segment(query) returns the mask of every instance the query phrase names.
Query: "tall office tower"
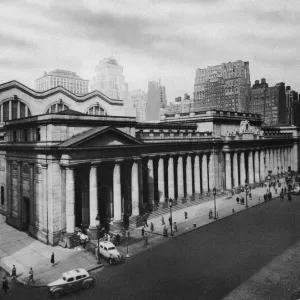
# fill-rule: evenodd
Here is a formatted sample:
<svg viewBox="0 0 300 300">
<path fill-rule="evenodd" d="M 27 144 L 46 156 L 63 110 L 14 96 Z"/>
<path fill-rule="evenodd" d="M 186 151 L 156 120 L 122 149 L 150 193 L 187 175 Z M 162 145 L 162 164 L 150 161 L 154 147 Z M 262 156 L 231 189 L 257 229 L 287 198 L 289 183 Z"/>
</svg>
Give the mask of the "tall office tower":
<svg viewBox="0 0 300 300">
<path fill-rule="evenodd" d="M 81 78 L 75 72 L 58 69 L 48 72 L 45 71 L 43 76 L 35 80 L 36 91 L 43 91 L 59 86 L 63 87 L 77 95 L 83 95 L 88 93 L 88 87 L 89 81 Z"/>
<path fill-rule="evenodd" d="M 145 92 L 140 89 L 136 89 L 129 92 L 129 96 L 130 102 L 132 102 L 135 110 L 136 116 L 137 121 L 145 121 L 146 119 L 146 106 L 147 96 Z"/>
<path fill-rule="evenodd" d="M 297 106 L 297 104 L 295 105 L 292 104 L 297 101 L 298 101 L 298 94 L 296 91 L 292 90 L 290 86 L 286 86 L 285 97 L 286 95 L 286 120 L 288 125 L 293 125 L 293 123 L 295 123 L 293 111 Z"/>
<path fill-rule="evenodd" d="M 96 76 L 93 77 L 92 90 L 98 90 L 103 93 L 109 97 L 113 99 L 117 99 L 124 100 L 124 106 L 128 97 L 128 83 L 126 83 L 123 73 L 123 67 L 119 65 L 117 61 L 113 58 L 106 58 L 100 61 L 99 65 L 95 67 Z"/>
<path fill-rule="evenodd" d="M 226 63 L 221 63 L 220 65 L 212 66 L 202 69 L 197 68 L 196 72 L 194 88 L 194 95 L 195 109 L 199 110 L 220 109 L 230 111 L 247 111 L 247 105 L 249 101 L 250 93 L 250 86 L 251 84 L 250 79 L 249 62 L 244 62 L 238 59 L 238 61 Z"/>
<path fill-rule="evenodd" d="M 161 80 L 159 80 L 160 94 L 160 108 L 165 108 L 167 104 L 166 95 L 166 90 L 165 86 L 162 86 L 161 84 Z"/>
<path fill-rule="evenodd" d="M 272 87 L 269 86 L 264 77 L 260 83 L 257 79 L 251 89 L 251 99 L 249 103 L 249 113 L 257 113 L 262 115 L 262 118 L 265 124 L 269 125 L 282 124 L 286 124 L 286 103 L 285 88 L 285 84 L 281 82 Z"/>
<path fill-rule="evenodd" d="M 152 82 L 148 82 L 148 88 L 146 106 L 146 121 L 153 121 L 160 120 L 161 94 L 160 84 L 154 81 L 150 81 Z"/>
</svg>

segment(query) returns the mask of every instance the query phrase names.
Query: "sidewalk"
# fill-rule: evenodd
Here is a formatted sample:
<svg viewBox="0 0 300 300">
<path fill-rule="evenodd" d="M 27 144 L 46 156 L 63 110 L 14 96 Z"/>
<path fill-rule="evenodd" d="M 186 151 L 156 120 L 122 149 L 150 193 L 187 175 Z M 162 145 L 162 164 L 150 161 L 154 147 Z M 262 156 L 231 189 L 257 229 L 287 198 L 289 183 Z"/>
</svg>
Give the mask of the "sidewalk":
<svg viewBox="0 0 300 300">
<path fill-rule="evenodd" d="M 179 236 L 188 232 L 216 221 L 216 220 L 207 218 L 210 208 L 214 213 L 214 202 L 212 197 L 211 201 L 188 207 L 182 210 L 178 210 L 172 213 L 172 220 L 177 223 L 178 232 L 173 232 L 175 237 Z M 128 252 L 130 256 L 132 256 L 144 251 L 163 242 L 168 238 L 163 238 L 163 226 L 160 217 L 155 218 L 148 221 L 148 227 L 145 227 L 145 232 L 147 232 L 149 237 L 147 246 L 145 246 L 141 231 L 143 227 L 135 228 L 130 228 L 130 237 L 128 241 Z M 236 197 L 240 198 L 243 196 L 246 200 L 245 191 L 239 194 L 236 194 L 231 197 L 225 195 L 216 198 L 216 203 L 218 218 L 218 220 L 232 215 L 234 208 L 235 213 L 243 212 L 246 208 L 246 205 L 237 204 Z M 263 196 L 266 192 L 266 188 L 259 187 L 251 190 L 252 197 L 251 201 L 248 196 L 248 204 L 249 208 L 265 203 L 264 202 Z M 127 247 L 126 242 L 118 246 L 120 253 L 125 256 L 127 252 Z M 166 227 L 168 228 L 168 234 L 170 234 L 169 218 L 170 214 L 163 214 Z M 279 192 L 277 195 L 272 187 L 271 189 L 272 195 L 272 199 L 279 197 Z M 284 178 L 280 179 L 281 188 L 287 187 L 285 186 Z M 150 225 L 152 221 L 154 228 L 153 234 L 151 231 Z M 183 212 L 187 212 L 188 217 L 186 220 Z M 197 224 L 195 228 L 193 224 Z"/>
<path fill-rule="evenodd" d="M 59 278 L 63 272 L 82 267 L 88 270 L 101 267 L 101 265 L 97 265 L 96 259 L 90 252 L 86 251 L 83 252 L 80 247 L 73 249 L 65 249 L 59 246 L 53 247 L 42 243 L 28 236 L 26 232 L 21 232 L 6 224 L 4 215 L 0 215 L 0 267 L 3 268 L 6 272 L 11 273 L 12 266 L 15 265 L 17 270 L 17 279 L 20 283 L 27 284 L 30 266 L 32 267 L 34 272 L 35 286 L 43 286 Z M 50 259 L 53 251 L 55 255 L 55 266 L 51 266 Z"/>
<path fill-rule="evenodd" d="M 46 245 L 28 236 L 26 232 L 19 231 L 9 226 L 5 222 L 5 217 L 0 214 L 0 267 L 11 274 L 13 263 L 17 269 L 18 281 L 23 284 L 27 284 L 30 266 L 34 269 L 35 286 L 43 286 L 59 278 L 63 272 L 82 267 L 88 270 L 101 267 L 97 263 L 94 255 L 87 251 L 83 251 L 79 246 L 75 249 L 65 249 L 58 246 L 54 247 Z M 173 222 L 177 222 L 178 232 L 174 233 L 174 237 L 179 236 L 197 228 L 216 221 L 208 218 L 208 213 L 211 208 L 214 212 L 214 199 L 208 202 L 189 207 L 183 210 L 178 210 L 173 213 Z M 162 236 L 163 229 L 164 225 L 161 224 L 161 217 L 150 220 L 154 226 L 154 233 L 150 232 L 150 223 L 145 229 L 149 237 L 148 246 L 145 245 L 141 232 L 142 227 L 130 229 L 130 237 L 128 240 L 128 252 L 131 257 L 161 243 L 169 239 Z M 235 198 L 245 196 L 245 192 L 232 197 L 224 196 L 216 198 L 218 217 L 220 219 L 232 215 L 232 208 L 237 213 L 246 209 L 245 205 L 237 204 Z M 266 188 L 257 188 L 252 191 L 252 200 L 248 200 L 249 208 L 263 203 L 263 196 L 266 192 Z M 125 257 L 127 253 L 127 243 L 123 242 L 121 245 L 117 246 L 121 254 Z M 164 214 L 164 220 L 170 234 L 170 228 L 168 220 L 170 214 Z M 51 253 L 54 252 L 56 264 L 52 267 L 50 261 Z M 185 220 L 184 214 L 185 210 L 188 214 L 188 218 Z M 280 196 L 274 193 L 272 188 L 273 198 Z M 258 197 L 260 197 L 260 203 L 258 203 Z M 285 183 L 281 185 L 285 188 Z M 196 223 L 196 228 L 192 225 Z M 283 183 L 283 178 L 280 182 Z"/>
</svg>

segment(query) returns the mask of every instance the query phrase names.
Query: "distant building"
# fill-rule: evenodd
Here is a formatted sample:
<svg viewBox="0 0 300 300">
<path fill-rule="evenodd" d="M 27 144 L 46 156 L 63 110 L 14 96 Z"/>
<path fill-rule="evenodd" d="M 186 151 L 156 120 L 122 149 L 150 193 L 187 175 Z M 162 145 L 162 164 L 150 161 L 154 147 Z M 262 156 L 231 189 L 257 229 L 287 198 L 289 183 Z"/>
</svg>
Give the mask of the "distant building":
<svg viewBox="0 0 300 300">
<path fill-rule="evenodd" d="M 104 58 L 95 69 L 96 75 L 93 77 L 92 90 L 98 90 L 106 95 L 112 99 L 120 99 L 126 101 L 128 97 L 128 85 L 125 81 L 125 78 L 123 74 L 123 67 L 119 65 L 117 61 L 113 58 Z"/>
<path fill-rule="evenodd" d="M 281 82 L 272 87 L 269 86 L 264 77 L 260 83 L 257 79 L 251 89 L 251 99 L 249 103 L 249 113 L 258 113 L 262 115 L 262 118 L 265 124 L 269 125 L 282 124 L 286 124 L 286 103 L 285 88 L 285 84 Z"/>
<path fill-rule="evenodd" d="M 287 124 L 291 125 L 295 125 L 293 124 L 295 121 L 293 115 L 293 109 L 297 109 L 297 103 L 294 106 L 293 103 L 296 102 L 298 102 L 298 94 L 296 91 L 292 90 L 290 86 L 286 86 L 285 96 L 286 100 L 286 110 L 287 120 Z"/>
<path fill-rule="evenodd" d="M 300 117 L 299 119 L 300 113 L 300 96 L 299 99 L 295 101 L 293 101 L 291 107 L 292 105 L 290 124 L 288 125 L 300 126 Z"/>
<path fill-rule="evenodd" d="M 88 87 L 89 81 L 81 78 L 75 72 L 64 70 L 59 69 L 55 69 L 55 70 L 48 72 L 45 71 L 43 76 L 35 80 L 36 90 L 42 92 L 56 87 L 61 86 L 75 94 L 79 95 L 83 95 L 88 93 Z"/>
<path fill-rule="evenodd" d="M 238 61 L 226 63 L 221 63 L 220 65 L 212 66 L 202 69 L 197 69 L 196 72 L 194 88 L 194 98 L 195 106 L 198 109 L 206 110 L 215 109 L 223 109 L 231 111 L 238 111 L 242 112 L 247 111 L 247 103 L 249 102 L 250 80 L 249 62 L 244 62 L 238 59 Z"/>
<path fill-rule="evenodd" d="M 148 83 L 147 101 L 146 104 L 146 120 L 149 121 L 156 121 L 160 119 L 160 108 L 162 108 L 166 107 L 167 102 L 166 101 L 166 90 L 165 86 L 162 86 L 160 80 L 159 81 L 159 82 L 152 81 Z"/>
<path fill-rule="evenodd" d="M 131 104 L 132 102 L 136 113 L 136 117 L 137 121 L 145 121 L 146 119 L 146 108 L 147 94 L 143 91 L 141 89 L 137 89 L 129 92 L 129 97 Z"/>
</svg>

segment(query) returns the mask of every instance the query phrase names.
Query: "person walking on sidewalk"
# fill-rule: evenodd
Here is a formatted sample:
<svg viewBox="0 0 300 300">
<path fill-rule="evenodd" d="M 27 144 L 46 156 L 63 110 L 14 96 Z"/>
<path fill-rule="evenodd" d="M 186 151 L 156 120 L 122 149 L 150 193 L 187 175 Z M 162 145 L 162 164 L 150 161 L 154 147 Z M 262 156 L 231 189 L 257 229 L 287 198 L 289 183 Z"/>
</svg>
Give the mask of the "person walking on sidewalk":
<svg viewBox="0 0 300 300">
<path fill-rule="evenodd" d="M 144 237 L 145 233 L 144 226 L 141 230 L 142 237 Z"/>
<path fill-rule="evenodd" d="M 2 289 L 5 293 L 6 295 L 8 290 L 9 290 L 9 286 L 8 281 L 5 275 L 3 278 L 2 287 Z"/>
<path fill-rule="evenodd" d="M 34 278 L 33 280 L 34 273 L 32 268 L 30 268 L 29 272 L 29 276 L 28 285 L 31 281 L 34 285 Z"/>
<path fill-rule="evenodd" d="M 165 225 L 164 216 L 162 214 L 161 219 L 162 225 Z"/>
<path fill-rule="evenodd" d="M 53 267 L 55 263 L 55 259 L 53 251 L 51 257 L 50 263 L 51 261 L 52 267 Z"/>
<path fill-rule="evenodd" d="M 11 279 L 15 279 L 17 275 L 16 273 L 16 269 L 15 265 L 13 265 L 11 277 L 13 278 Z"/>
<path fill-rule="evenodd" d="M 151 222 L 150 227 L 152 234 L 154 230 L 154 226 L 152 222 Z"/>
<path fill-rule="evenodd" d="M 239 197 L 236 197 L 236 201 L 238 205 L 240 200 Z"/>
<path fill-rule="evenodd" d="M 188 218 L 188 214 L 185 210 L 184 215 L 186 220 Z"/>
<path fill-rule="evenodd" d="M 164 237 L 168 237 L 168 230 L 166 226 L 166 224 L 163 229 L 163 235 Z"/>
<path fill-rule="evenodd" d="M 144 219 L 144 227 L 148 227 L 147 218 L 147 216 L 145 216 Z"/>
<path fill-rule="evenodd" d="M 169 217 L 169 225 L 172 226 L 172 219 L 173 218 Z"/>
<path fill-rule="evenodd" d="M 174 222 L 174 231 L 177 232 L 178 232 L 178 230 L 176 222 Z"/>
<path fill-rule="evenodd" d="M 148 236 L 146 232 L 144 238 L 145 242 L 145 246 L 149 245 L 148 244 Z"/>
</svg>

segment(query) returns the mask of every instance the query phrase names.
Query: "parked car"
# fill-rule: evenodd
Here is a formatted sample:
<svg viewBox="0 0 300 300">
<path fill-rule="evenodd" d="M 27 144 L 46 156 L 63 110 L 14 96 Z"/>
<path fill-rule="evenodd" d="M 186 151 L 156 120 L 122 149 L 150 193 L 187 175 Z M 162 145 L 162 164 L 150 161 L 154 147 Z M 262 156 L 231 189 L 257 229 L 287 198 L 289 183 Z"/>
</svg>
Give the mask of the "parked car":
<svg viewBox="0 0 300 300">
<path fill-rule="evenodd" d="M 90 276 L 90 275 L 85 269 L 81 268 L 78 269 L 69 271 L 62 274 L 62 278 L 59 279 L 47 285 L 49 294 L 54 297 L 58 298 L 62 295 L 68 292 L 83 288 L 86 289 L 90 288 L 94 282 L 94 278 Z"/>
<path fill-rule="evenodd" d="M 292 190 L 292 194 L 297 195 L 299 195 L 300 193 L 300 187 L 296 187 Z"/>
<path fill-rule="evenodd" d="M 117 249 L 113 243 L 106 241 L 102 241 L 99 243 L 100 251 L 100 255 L 104 257 L 104 258 L 108 260 L 109 264 L 117 263 L 122 261 L 123 257 L 122 256 Z"/>
</svg>

